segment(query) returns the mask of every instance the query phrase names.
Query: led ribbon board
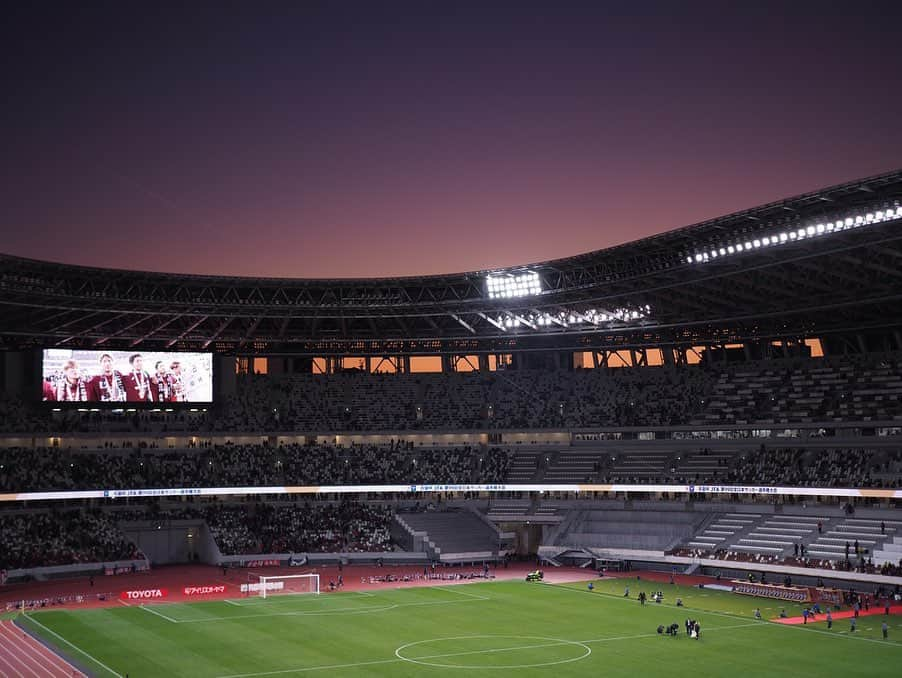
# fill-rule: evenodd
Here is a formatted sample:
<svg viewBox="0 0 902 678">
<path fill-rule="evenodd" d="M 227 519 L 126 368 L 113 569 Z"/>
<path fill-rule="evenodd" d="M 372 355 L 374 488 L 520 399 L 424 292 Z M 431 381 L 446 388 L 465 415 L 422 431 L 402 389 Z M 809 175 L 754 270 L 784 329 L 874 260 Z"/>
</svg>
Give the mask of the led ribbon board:
<svg viewBox="0 0 902 678">
<path fill-rule="evenodd" d="M 294 486 L 122 489 L 32 492 L 0 494 L 0 502 L 27 501 L 50 501 L 103 498 L 113 499 L 178 496 L 224 496 L 302 494 L 399 494 L 457 492 L 484 492 L 489 493 L 512 492 L 567 493 L 608 492 L 632 493 L 728 494 L 788 496 L 851 497 L 890 499 L 902 499 L 902 488 L 881 488 L 785 487 L 754 485 L 655 485 L 621 484 L 450 484 L 356 485 L 324 486 Z"/>
</svg>

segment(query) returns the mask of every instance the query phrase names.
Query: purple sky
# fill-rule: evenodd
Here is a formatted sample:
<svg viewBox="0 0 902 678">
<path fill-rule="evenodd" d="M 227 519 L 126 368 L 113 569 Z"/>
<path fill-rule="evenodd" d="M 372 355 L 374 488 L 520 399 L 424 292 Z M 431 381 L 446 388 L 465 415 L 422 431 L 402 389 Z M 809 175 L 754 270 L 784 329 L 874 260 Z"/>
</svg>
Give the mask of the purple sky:
<svg viewBox="0 0 902 678">
<path fill-rule="evenodd" d="M 2 30 L 5 95 L 0 186 L 2 252 L 69 263 L 180 272 L 305 277 L 360 277 L 443 273 L 528 263 L 603 248 L 781 198 L 902 166 L 899 3 L 758 3 L 743 9 L 728 3 L 646 2 L 573 9 L 515 3 L 498 10 L 460 3 L 329 3 L 243 3 L 239 10 L 125 10 L 120 2 L 101 9 L 17 10 Z"/>
</svg>

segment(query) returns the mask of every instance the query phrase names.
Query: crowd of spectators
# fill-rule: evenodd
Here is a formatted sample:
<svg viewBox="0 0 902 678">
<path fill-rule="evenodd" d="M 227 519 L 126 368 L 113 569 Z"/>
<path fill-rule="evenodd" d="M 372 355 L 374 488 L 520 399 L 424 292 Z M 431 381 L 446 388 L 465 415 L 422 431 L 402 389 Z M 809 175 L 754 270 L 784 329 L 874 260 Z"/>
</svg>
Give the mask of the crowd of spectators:
<svg viewBox="0 0 902 678">
<path fill-rule="evenodd" d="M 770 450 L 763 447 L 757 452 L 743 457 L 727 471 L 721 482 L 728 484 L 759 484 L 793 486 L 842 487 L 884 487 L 899 486 L 901 479 L 886 471 L 897 468 L 902 456 L 902 451 L 886 451 L 859 449 L 806 450 L 789 448 Z"/>
<path fill-rule="evenodd" d="M 391 507 L 346 500 L 336 504 L 322 502 L 298 504 L 226 504 L 214 503 L 161 510 L 154 505 L 109 511 L 94 509 L 19 513 L 15 512 L 0 512 L 0 570 L 86 563 L 100 563 L 145 558 L 139 549 L 127 539 L 117 525 L 135 521 L 167 522 L 173 520 L 205 520 L 222 554 L 227 555 L 271 553 L 346 552 L 380 552 L 391 550 L 390 529 L 393 515 Z"/>
<path fill-rule="evenodd" d="M 236 394 L 229 398 L 215 425 L 217 430 L 351 431 L 394 430 L 450 430 L 532 428 L 560 428 L 597 425 L 603 426 L 666 425 L 682 423 L 703 407 L 703 394 L 713 381 L 711 371 L 698 368 L 657 367 L 653 368 L 578 370 L 508 370 L 446 374 L 376 374 L 296 375 L 288 377 L 250 376 L 241 380 Z"/>
<path fill-rule="evenodd" d="M 0 448 L 0 492 L 28 492 L 50 490 L 159 488 L 292 486 L 297 485 L 463 484 L 510 482 L 518 447 L 457 446 L 444 448 L 416 448 L 400 442 L 387 445 L 357 445 L 346 447 L 328 445 L 208 444 L 186 449 L 160 449 L 153 446 L 80 450 L 49 448 Z M 644 484 L 718 484 L 817 487 L 897 487 L 902 485 L 902 450 L 876 449 L 822 449 L 788 448 L 768 449 L 762 446 L 756 453 L 718 455 L 700 472 L 687 474 L 678 454 L 659 453 L 654 456 L 640 451 L 634 464 L 630 453 L 621 453 L 615 458 L 601 451 L 594 457 L 581 453 L 580 459 L 593 465 L 581 481 Z M 534 477 L 517 476 L 516 482 L 531 481 L 557 467 L 557 452 L 537 456 L 545 461 L 532 471 Z M 704 461 L 704 450 L 691 458 Z"/>
<path fill-rule="evenodd" d="M 711 550 L 692 548 L 677 548 L 669 552 L 672 556 L 689 557 L 712 560 L 754 563 L 764 565 L 775 565 L 801 567 L 838 571 L 857 572 L 867 574 L 879 574 L 889 576 L 902 576 L 902 559 L 897 563 L 887 561 L 879 565 L 875 565 L 872 559 L 838 560 L 789 556 L 781 554 L 759 554 L 720 548 Z"/>
<path fill-rule="evenodd" d="M 69 431 L 137 431 L 290 432 L 581 428 L 597 426 L 665 426 L 695 424 L 729 424 L 855 421 L 889 421 L 902 418 L 902 358 L 897 354 L 871 355 L 733 363 L 708 361 L 695 365 L 565 370 L 507 369 L 487 372 L 372 374 L 352 370 L 336 374 L 248 375 L 237 378 L 236 391 L 208 411 L 201 409 L 167 412 L 49 411 L 6 397 L 0 399 L 0 432 Z"/>
<path fill-rule="evenodd" d="M 32 567 L 140 559 L 144 557 L 133 543 L 129 542 L 112 521 L 103 512 L 71 510 L 62 512 L 34 513 L 0 513 L 0 571 Z"/>
<path fill-rule="evenodd" d="M 132 514 L 117 512 L 116 520 L 172 520 L 192 518 L 205 520 L 221 553 L 225 555 L 236 555 L 270 553 L 348 553 L 386 551 L 391 550 L 390 531 L 393 513 L 391 507 L 349 500 L 338 503 L 317 502 L 287 503 L 204 504 L 193 508 L 159 511 L 137 511 Z"/>
<path fill-rule="evenodd" d="M 391 550 L 390 531 L 392 512 L 390 508 L 353 501 L 346 501 L 339 505 L 310 504 L 286 506 L 263 505 L 257 513 L 256 518 L 264 553 L 303 552 L 379 552 Z"/>
<path fill-rule="evenodd" d="M 131 511 L 118 511 L 114 514 L 117 521 L 149 520 L 163 522 L 182 519 L 203 519 L 223 555 L 279 553 L 342 552 L 381 552 L 391 549 L 389 533 L 393 515 L 390 507 L 346 500 L 339 503 L 311 502 L 299 503 L 255 503 L 233 504 L 213 503 L 173 510 L 142 509 Z"/>
<path fill-rule="evenodd" d="M 47 490 L 182 487 L 316 485 L 360 484 L 493 483 L 505 481 L 513 454 L 510 450 L 494 447 L 413 448 L 403 444 L 354 446 L 347 448 L 324 445 L 278 445 L 223 444 L 175 451 L 150 448 L 106 449 L 90 451 L 49 448 L 0 448 L 0 491 L 23 492 Z"/>
<path fill-rule="evenodd" d="M 798 359 L 734 364 L 717 367 L 715 380 L 708 391 L 705 409 L 692 418 L 692 423 L 708 423 L 714 421 L 724 424 L 766 423 L 771 424 L 847 421 L 890 421 L 902 418 L 902 357 L 897 353 L 883 354 L 851 355 L 806 360 Z"/>
</svg>

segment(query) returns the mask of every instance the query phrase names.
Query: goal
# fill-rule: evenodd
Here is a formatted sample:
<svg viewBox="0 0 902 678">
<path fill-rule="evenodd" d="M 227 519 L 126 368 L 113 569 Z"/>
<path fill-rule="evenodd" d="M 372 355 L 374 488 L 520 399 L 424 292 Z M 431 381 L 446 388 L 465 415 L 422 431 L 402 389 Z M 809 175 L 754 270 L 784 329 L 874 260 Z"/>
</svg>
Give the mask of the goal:
<svg viewBox="0 0 902 678">
<path fill-rule="evenodd" d="M 319 579 L 319 574 L 279 575 L 266 576 L 255 573 L 248 573 L 248 583 L 242 587 L 244 593 L 249 596 L 255 595 L 266 598 L 276 595 L 320 594 Z"/>
</svg>

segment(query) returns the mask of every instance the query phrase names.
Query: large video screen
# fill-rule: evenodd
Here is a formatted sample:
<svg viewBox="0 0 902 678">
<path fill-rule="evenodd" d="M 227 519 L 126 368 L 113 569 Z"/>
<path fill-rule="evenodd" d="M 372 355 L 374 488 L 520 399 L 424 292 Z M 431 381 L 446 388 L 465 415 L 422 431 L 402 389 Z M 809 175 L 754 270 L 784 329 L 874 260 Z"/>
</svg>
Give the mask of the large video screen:
<svg viewBox="0 0 902 678">
<path fill-rule="evenodd" d="M 44 349 L 42 364 L 42 397 L 45 402 L 65 402 L 153 404 L 164 406 L 176 403 L 212 403 L 212 353 L 74 350 L 58 349 Z"/>
</svg>

